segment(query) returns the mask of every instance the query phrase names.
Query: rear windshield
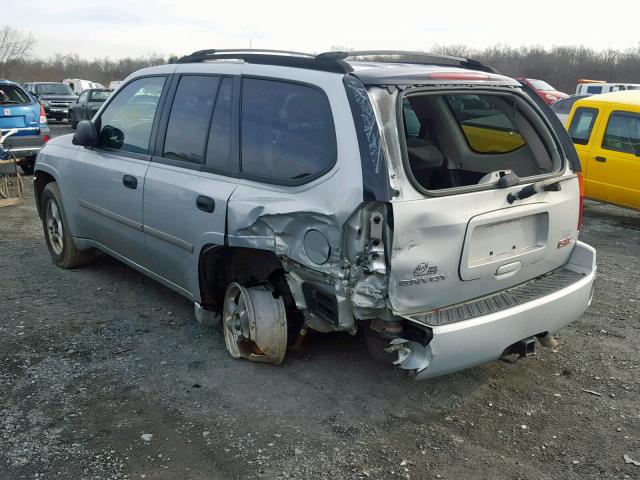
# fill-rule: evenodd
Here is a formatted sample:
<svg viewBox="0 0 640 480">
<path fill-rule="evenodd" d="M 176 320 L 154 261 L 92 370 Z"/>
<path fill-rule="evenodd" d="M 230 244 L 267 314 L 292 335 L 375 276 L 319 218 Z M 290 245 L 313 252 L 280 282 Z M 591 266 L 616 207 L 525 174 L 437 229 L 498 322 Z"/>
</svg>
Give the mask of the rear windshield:
<svg viewBox="0 0 640 480">
<path fill-rule="evenodd" d="M 35 86 L 37 95 L 75 95 L 71 89 L 68 85 L 56 83 L 51 83 L 49 84 L 39 84 Z"/>
<path fill-rule="evenodd" d="M 110 93 L 111 92 L 103 91 L 94 91 L 96 92 L 92 92 L 90 96 L 89 101 L 96 102 L 104 102 L 109 97 Z"/>
<path fill-rule="evenodd" d="M 531 79 L 529 79 L 529 83 L 537 90 L 542 91 L 555 91 L 556 89 L 548 83 L 541 80 Z"/>
<path fill-rule="evenodd" d="M 548 132 L 543 137 L 537 132 L 545 126 L 530 107 L 524 101 L 509 94 L 457 93 L 437 94 L 424 92 L 405 96 L 402 105 L 407 162 L 413 177 L 420 187 L 427 190 L 435 190 L 486 184 L 495 182 L 509 170 L 522 178 L 553 172 L 559 169 L 560 161 L 556 151 L 549 144 L 554 142 Z"/>
<path fill-rule="evenodd" d="M 0 105 L 13 105 L 26 104 L 31 103 L 30 97 L 23 89 L 18 86 L 14 85 L 0 85 Z"/>
</svg>

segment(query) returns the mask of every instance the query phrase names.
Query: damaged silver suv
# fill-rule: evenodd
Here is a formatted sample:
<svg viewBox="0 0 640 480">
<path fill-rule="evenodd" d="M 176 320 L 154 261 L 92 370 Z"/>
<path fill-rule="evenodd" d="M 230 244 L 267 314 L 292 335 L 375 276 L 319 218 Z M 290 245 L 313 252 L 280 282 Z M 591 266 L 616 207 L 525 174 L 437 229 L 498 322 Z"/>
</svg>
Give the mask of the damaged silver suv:
<svg viewBox="0 0 640 480">
<path fill-rule="evenodd" d="M 37 157 L 35 180 L 38 207 L 53 262 L 66 269 L 90 262 L 93 249 L 101 249 L 192 300 L 200 321 L 221 321 L 227 348 L 233 357 L 277 364 L 283 360 L 289 343 L 306 331 L 363 331 L 372 352 L 425 379 L 507 356 L 531 354 L 536 336 L 543 345 L 554 344 L 553 334 L 580 316 L 590 304 L 596 268 L 594 248 L 577 241 L 583 200 L 580 166 L 571 141 L 553 113 L 533 91 L 473 60 L 396 51 L 335 52 L 313 55 L 292 52 L 243 50 L 206 50 L 193 53 L 174 64 L 143 69 L 131 75 L 90 121 L 79 122 L 76 134 L 52 139 Z"/>
</svg>

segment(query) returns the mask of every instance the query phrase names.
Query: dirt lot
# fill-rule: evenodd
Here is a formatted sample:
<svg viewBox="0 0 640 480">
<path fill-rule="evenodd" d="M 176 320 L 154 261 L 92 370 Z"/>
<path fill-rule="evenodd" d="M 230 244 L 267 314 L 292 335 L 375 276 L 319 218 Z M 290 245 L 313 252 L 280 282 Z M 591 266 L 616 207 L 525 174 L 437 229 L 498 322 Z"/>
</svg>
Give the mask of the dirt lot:
<svg viewBox="0 0 640 480">
<path fill-rule="evenodd" d="M 588 202 L 582 239 L 598 248 L 599 271 L 594 302 L 589 311 L 560 335 L 558 351 L 539 349 L 537 355 L 514 364 L 496 362 L 442 378 L 415 384 L 401 372 L 371 362 L 361 341 L 346 334 L 313 337 L 301 353 L 291 353 L 279 368 L 235 360 L 228 356 L 220 332 L 197 325 L 190 302 L 105 255 L 90 266 L 74 271 L 59 270 L 50 263 L 27 177 L 28 195 L 21 206 L 0 210 L 0 479 L 179 479 L 312 478 L 573 479 L 640 478 L 640 466 L 625 464 L 624 453 L 640 462 L 640 283 L 640 214 Z"/>
</svg>

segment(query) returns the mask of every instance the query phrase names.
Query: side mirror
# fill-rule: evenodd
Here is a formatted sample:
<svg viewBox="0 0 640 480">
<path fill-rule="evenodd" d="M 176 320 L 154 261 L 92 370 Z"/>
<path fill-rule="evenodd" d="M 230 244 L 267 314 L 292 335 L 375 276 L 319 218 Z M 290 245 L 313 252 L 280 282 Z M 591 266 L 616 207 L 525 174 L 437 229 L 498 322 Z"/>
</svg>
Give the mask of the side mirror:
<svg viewBox="0 0 640 480">
<path fill-rule="evenodd" d="M 98 136 L 97 131 L 94 124 L 87 120 L 83 120 L 78 123 L 76 132 L 74 134 L 72 141 L 73 145 L 78 145 L 86 147 L 95 147 L 98 142 Z"/>
</svg>

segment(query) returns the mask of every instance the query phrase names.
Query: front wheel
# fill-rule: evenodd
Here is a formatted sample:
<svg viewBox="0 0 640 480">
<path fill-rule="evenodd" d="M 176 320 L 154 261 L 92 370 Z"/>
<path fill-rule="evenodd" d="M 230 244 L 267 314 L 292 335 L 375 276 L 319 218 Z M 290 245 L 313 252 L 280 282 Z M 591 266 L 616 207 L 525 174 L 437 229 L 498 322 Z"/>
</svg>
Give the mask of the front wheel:
<svg viewBox="0 0 640 480">
<path fill-rule="evenodd" d="M 77 127 L 78 122 L 75 118 L 75 114 L 74 116 L 73 112 L 70 112 L 69 117 L 69 119 L 71 126 L 72 129 L 76 129 Z"/>
<path fill-rule="evenodd" d="M 67 269 L 71 269 L 89 263 L 93 256 L 93 251 L 82 251 L 78 250 L 74 242 L 68 227 L 64 211 L 60 192 L 57 183 L 53 182 L 46 185 L 42 195 L 42 206 L 41 206 L 43 226 L 47 245 L 51 258 L 57 266 Z"/>
</svg>

